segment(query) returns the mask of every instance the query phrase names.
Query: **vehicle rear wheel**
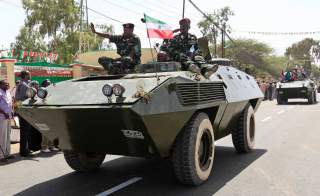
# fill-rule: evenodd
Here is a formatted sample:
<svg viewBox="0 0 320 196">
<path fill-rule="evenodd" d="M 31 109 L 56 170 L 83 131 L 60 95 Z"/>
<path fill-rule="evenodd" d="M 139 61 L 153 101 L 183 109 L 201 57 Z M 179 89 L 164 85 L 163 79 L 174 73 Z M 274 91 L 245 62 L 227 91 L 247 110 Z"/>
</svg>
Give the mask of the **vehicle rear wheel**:
<svg viewBox="0 0 320 196">
<path fill-rule="evenodd" d="M 188 185 L 199 185 L 203 183 L 208 179 L 211 174 L 214 156 L 214 134 L 212 125 L 206 113 L 196 113 L 191 119 L 186 126 L 182 131 L 177 137 L 175 143 L 173 147 L 172 156 L 172 160 L 175 174 L 178 180 L 182 183 Z"/>
<path fill-rule="evenodd" d="M 232 131 L 232 139 L 235 149 L 240 153 L 246 153 L 250 152 L 254 149 L 255 133 L 255 120 L 254 111 L 251 105 L 248 104 L 243 111 L 240 116 L 238 120 L 238 124 L 237 128 Z"/>
<path fill-rule="evenodd" d="M 278 105 L 287 104 L 288 102 L 288 98 L 285 98 L 278 95 L 277 97 L 277 101 Z"/>
<path fill-rule="evenodd" d="M 308 100 L 309 105 L 310 104 L 314 104 L 314 93 L 313 92 L 309 95 Z"/>
<path fill-rule="evenodd" d="M 64 153 L 64 157 L 69 166 L 76 171 L 81 172 L 90 172 L 98 169 L 104 160 L 106 154 L 104 153 L 93 153 L 79 152 L 72 150 L 64 150 L 63 153 Z"/>
<path fill-rule="evenodd" d="M 277 98 L 277 104 L 279 105 L 283 104 L 282 101 L 281 97 L 278 95 Z"/>
</svg>

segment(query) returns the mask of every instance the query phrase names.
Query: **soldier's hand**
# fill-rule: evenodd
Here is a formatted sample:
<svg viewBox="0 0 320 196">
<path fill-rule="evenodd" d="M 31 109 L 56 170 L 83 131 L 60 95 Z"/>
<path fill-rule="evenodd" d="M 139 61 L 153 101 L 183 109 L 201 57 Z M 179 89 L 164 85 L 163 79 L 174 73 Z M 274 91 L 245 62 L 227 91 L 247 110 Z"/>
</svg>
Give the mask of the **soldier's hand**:
<svg viewBox="0 0 320 196">
<path fill-rule="evenodd" d="M 180 58 L 179 56 L 181 62 L 182 61 L 187 61 L 188 60 L 188 56 L 186 54 L 182 53 L 180 53 Z"/>
<path fill-rule="evenodd" d="M 90 27 L 92 32 L 95 33 L 95 31 L 96 33 L 95 28 L 93 23 L 90 23 Z"/>
</svg>

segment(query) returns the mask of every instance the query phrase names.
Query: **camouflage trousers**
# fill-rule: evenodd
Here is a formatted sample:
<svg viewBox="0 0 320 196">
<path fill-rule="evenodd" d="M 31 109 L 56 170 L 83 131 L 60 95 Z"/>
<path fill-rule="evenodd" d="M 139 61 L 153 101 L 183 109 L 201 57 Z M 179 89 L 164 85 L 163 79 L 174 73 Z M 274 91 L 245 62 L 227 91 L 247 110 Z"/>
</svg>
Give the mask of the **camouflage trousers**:
<svg viewBox="0 0 320 196">
<path fill-rule="evenodd" d="M 98 59 L 98 63 L 103 66 L 104 69 L 107 70 L 111 70 L 116 62 L 121 62 L 121 65 L 124 70 L 129 69 L 131 70 L 134 69 L 136 64 L 129 58 L 127 57 L 122 57 L 114 59 L 112 58 L 103 56 Z"/>
</svg>

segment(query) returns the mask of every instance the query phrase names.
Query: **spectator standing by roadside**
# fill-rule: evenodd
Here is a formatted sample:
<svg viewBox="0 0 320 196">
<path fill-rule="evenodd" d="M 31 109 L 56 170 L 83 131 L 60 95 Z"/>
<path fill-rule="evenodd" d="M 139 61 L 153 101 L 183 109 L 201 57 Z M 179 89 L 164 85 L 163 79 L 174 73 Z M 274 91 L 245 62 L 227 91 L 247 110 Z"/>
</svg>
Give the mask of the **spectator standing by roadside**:
<svg viewBox="0 0 320 196">
<path fill-rule="evenodd" d="M 28 146 L 29 150 L 36 151 L 41 150 L 41 146 L 42 134 L 36 129 L 31 125 L 30 126 L 28 141 Z M 29 84 L 29 86 L 35 89 L 36 91 L 37 92 L 39 88 L 39 82 L 37 81 L 31 81 Z"/>
<path fill-rule="evenodd" d="M 53 141 L 52 141 L 47 138 L 42 134 L 41 151 L 41 152 L 48 153 L 52 151 L 57 151 L 60 149 L 55 148 L 53 144 Z M 45 80 L 41 83 L 41 87 L 46 88 L 51 84 L 50 80 L 47 79 Z"/>
<path fill-rule="evenodd" d="M 12 110 L 12 97 L 9 91 L 9 83 L 5 80 L 0 80 L 0 159 L 4 159 L 13 158 L 13 157 L 10 153 L 10 147 L 11 143 L 10 139 L 11 129 L 11 121 L 13 111 Z"/>
<path fill-rule="evenodd" d="M 11 91 L 12 101 L 13 103 L 17 102 L 15 100 L 15 96 L 17 87 L 20 83 L 20 80 L 17 80 L 15 83 L 15 85 Z M 13 116 L 13 118 L 12 119 L 14 123 L 13 129 L 14 128 L 19 128 L 18 124 L 18 120 L 17 115 L 14 111 Z"/>
<path fill-rule="evenodd" d="M 28 156 L 30 155 L 30 151 L 28 146 L 28 142 L 30 135 L 30 133 L 31 125 L 21 117 L 19 115 L 20 131 L 20 152 L 19 152 L 21 156 Z M 15 97 L 16 102 L 21 102 L 27 99 L 28 98 L 26 94 L 26 92 L 29 87 L 29 83 L 31 76 L 31 74 L 27 71 L 21 71 L 20 75 L 21 79 L 20 83 L 17 87 Z"/>
</svg>

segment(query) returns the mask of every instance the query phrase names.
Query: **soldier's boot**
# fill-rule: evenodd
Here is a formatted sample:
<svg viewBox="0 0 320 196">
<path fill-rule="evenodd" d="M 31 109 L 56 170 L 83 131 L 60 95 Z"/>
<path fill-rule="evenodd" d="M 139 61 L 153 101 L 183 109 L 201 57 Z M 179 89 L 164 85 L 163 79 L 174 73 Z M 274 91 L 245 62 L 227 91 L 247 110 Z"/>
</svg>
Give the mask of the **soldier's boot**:
<svg viewBox="0 0 320 196">
<path fill-rule="evenodd" d="M 188 70 L 193 73 L 197 73 L 200 74 L 201 70 L 200 69 L 197 65 L 193 64 L 189 64 Z"/>
<path fill-rule="evenodd" d="M 217 71 L 219 67 L 219 65 L 215 64 L 211 66 L 209 66 L 202 68 L 202 72 L 205 78 L 209 79 L 211 75 L 215 73 Z"/>
<path fill-rule="evenodd" d="M 98 60 L 98 63 L 103 66 L 105 70 L 109 71 L 112 66 L 113 59 L 108 57 L 102 56 L 104 57 L 100 57 Z"/>
</svg>

